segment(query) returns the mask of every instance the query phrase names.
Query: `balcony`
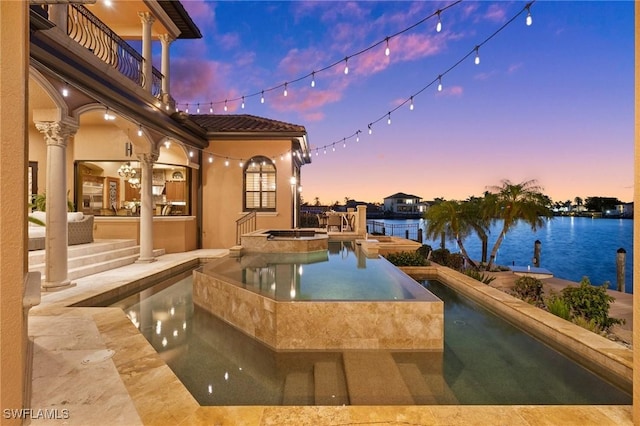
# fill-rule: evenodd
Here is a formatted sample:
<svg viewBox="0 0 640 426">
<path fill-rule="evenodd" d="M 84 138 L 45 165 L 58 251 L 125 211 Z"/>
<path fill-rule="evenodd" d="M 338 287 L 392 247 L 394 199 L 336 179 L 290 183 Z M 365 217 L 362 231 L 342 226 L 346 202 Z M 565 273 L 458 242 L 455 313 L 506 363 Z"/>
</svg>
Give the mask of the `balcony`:
<svg viewBox="0 0 640 426">
<path fill-rule="evenodd" d="M 115 69 L 122 75 L 141 87 L 146 87 L 145 77 L 143 72 L 145 59 L 130 45 L 84 6 L 70 3 L 67 7 L 67 35 L 76 42 L 102 61 Z M 162 95 L 162 81 L 164 77 L 160 71 L 152 67 L 151 93 L 153 97 L 160 99 Z M 31 6 L 32 10 L 41 16 L 48 18 L 48 5 Z"/>
</svg>

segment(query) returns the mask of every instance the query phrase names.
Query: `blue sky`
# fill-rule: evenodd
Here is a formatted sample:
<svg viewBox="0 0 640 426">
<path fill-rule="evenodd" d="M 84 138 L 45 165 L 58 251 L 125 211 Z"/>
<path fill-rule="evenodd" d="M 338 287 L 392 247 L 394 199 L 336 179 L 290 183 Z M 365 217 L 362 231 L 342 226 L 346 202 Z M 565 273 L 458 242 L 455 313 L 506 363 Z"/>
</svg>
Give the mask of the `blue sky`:
<svg viewBox="0 0 640 426">
<path fill-rule="evenodd" d="M 245 109 L 241 109 L 241 101 L 227 102 L 227 113 L 246 113 L 302 125 L 307 129 L 313 154 L 312 163 L 303 167 L 302 182 L 304 200 L 331 203 L 349 198 L 374 202 L 399 191 L 426 198 L 465 199 L 507 179 L 516 182 L 535 178 L 554 201 L 607 195 L 631 202 L 633 195 L 634 76 L 634 5 L 632 1 L 536 1 L 530 8 L 533 24 L 525 26 L 526 11 L 487 42 L 487 38 L 526 7 L 527 2 L 482 2 L 380 1 L 369 2 L 293 1 L 186 1 L 182 2 L 203 33 L 203 40 L 178 40 L 172 44 L 172 94 L 183 110 L 189 102 L 191 114 L 199 102 L 203 113 L 213 104 L 215 113 L 224 113 L 224 101 L 245 96 Z M 294 80 L 338 62 L 336 66 L 316 74 L 313 89 L 310 77 L 298 82 Z M 474 64 L 475 53 L 449 70 L 479 44 L 480 64 Z M 436 32 L 437 10 L 441 10 L 442 32 Z M 390 55 L 385 56 L 386 38 L 400 32 L 404 33 L 389 39 Z M 414 110 L 409 110 L 409 102 L 393 111 L 414 94 Z M 437 92 L 435 80 L 442 74 L 443 91 Z M 360 141 L 353 138 L 342 141 L 361 129 Z M 344 74 L 344 57 L 348 57 L 349 74 Z M 265 104 L 255 95 L 265 89 Z M 379 42 L 383 43 L 359 55 L 355 54 Z M 371 136 L 367 131 L 368 124 L 374 122 Z M 283 96 L 283 83 L 287 82 L 287 96 Z M 403 31 L 428 17 L 424 23 Z M 386 121 L 391 110 L 391 125 Z"/>
</svg>

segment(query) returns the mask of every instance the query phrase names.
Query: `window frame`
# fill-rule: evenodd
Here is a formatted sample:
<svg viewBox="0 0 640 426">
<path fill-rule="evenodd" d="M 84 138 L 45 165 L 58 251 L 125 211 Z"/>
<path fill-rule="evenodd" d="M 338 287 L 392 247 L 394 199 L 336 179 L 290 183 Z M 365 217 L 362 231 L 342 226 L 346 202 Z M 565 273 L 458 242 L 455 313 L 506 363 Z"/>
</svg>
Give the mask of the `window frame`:
<svg viewBox="0 0 640 426">
<path fill-rule="evenodd" d="M 246 163 L 243 169 L 243 184 L 242 188 L 243 206 L 243 212 L 249 212 L 253 211 L 260 212 L 275 212 L 277 208 L 277 169 L 274 163 L 270 158 L 263 156 L 256 156 Z M 257 180 L 258 186 L 258 190 L 249 190 L 248 186 L 249 182 L 248 177 L 249 174 L 254 175 L 258 175 Z M 259 207 L 249 207 L 247 204 L 248 194 L 258 194 L 257 199 L 259 203 Z M 264 189 L 262 183 L 265 175 L 269 175 L 273 180 L 274 190 Z M 273 206 L 268 206 L 269 198 L 268 194 L 272 194 Z M 259 171 L 249 171 L 253 164 L 257 165 Z M 271 170 L 263 170 L 268 166 Z"/>
</svg>

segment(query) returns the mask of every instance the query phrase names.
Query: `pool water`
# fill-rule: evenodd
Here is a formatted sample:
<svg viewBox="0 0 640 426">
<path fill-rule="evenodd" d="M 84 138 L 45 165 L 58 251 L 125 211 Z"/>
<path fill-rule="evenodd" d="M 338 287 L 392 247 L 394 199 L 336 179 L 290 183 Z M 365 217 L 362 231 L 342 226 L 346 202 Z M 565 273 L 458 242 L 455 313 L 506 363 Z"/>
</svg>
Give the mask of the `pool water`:
<svg viewBox="0 0 640 426">
<path fill-rule="evenodd" d="M 437 300 L 420 286 L 410 277 L 381 257 L 367 257 L 353 241 L 329 241 L 327 250 L 308 253 L 250 253 L 236 258 L 230 257 L 209 263 L 201 267 L 204 274 L 220 275 L 249 290 L 278 301 L 307 300 L 357 300 L 378 301 L 401 300 Z"/>
<path fill-rule="evenodd" d="M 201 405 L 315 405 L 318 397 L 314 392 L 314 377 L 319 365 L 332 365 L 339 374 L 335 386 L 345 392 L 338 392 L 321 401 L 322 406 L 349 404 L 344 376 L 346 354 L 339 352 L 276 352 L 194 305 L 191 300 L 192 278 L 188 275 L 167 287 L 166 283 L 113 304 L 122 308 Z M 437 385 L 431 395 L 414 395 L 414 404 L 490 404 L 501 405 L 524 404 L 589 404 L 631 404 L 632 397 L 466 298 L 437 282 L 425 281 L 423 285 L 445 302 L 445 352 L 434 351 L 386 353 L 399 365 L 410 366 L 413 377 Z"/>
</svg>

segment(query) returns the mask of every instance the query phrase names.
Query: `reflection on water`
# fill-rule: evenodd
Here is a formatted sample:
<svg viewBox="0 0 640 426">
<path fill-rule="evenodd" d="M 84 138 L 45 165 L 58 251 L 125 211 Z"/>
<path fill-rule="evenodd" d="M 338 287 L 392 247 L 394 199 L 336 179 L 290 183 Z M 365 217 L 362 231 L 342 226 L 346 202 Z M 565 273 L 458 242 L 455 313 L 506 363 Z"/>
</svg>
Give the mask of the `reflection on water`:
<svg viewBox="0 0 640 426">
<path fill-rule="evenodd" d="M 279 301 L 298 300 L 363 300 L 374 301 L 416 299 L 429 300 L 433 298 L 412 279 L 392 265 L 385 259 L 377 256 L 373 258 L 366 256 L 354 241 L 330 241 L 327 250 L 308 253 L 251 253 L 235 258 L 224 258 L 207 264 L 202 267 L 202 272 L 216 276 L 220 275 L 249 290 Z"/>
<path fill-rule="evenodd" d="M 346 377 L 350 368 L 342 352 L 275 352 L 201 309 L 194 307 L 191 301 L 191 275 L 174 279 L 170 287 L 165 283 L 112 305 L 122 308 L 201 405 L 339 405 L 352 403 L 348 395 Z M 387 370 L 367 369 L 366 377 L 349 377 L 356 382 L 386 375 L 383 380 L 401 380 L 406 383 L 414 404 L 631 404 L 631 397 L 512 326 L 441 284 L 430 281 L 422 283 L 445 302 L 445 352 L 375 352 L 382 358 L 390 355 L 396 366 L 394 375 Z M 363 400 L 362 392 L 384 393 L 386 389 L 367 389 L 362 386 L 352 386 L 351 392 L 358 392 L 351 399 Z M 323 393 L 320 389 L 332 389 Z"/>
<path fill-rule="evenodd" d="M 624 248 L 627 252 L 625 270 L 625 292 L 633 293 L 633 219 L 596 219 L 581 217 L 555 217 L 545 221 L 545 225 L 534 233 L 526 223 L 520 223 L 510 230 L 500 247 L 497 258 L 497 264 L 523 266 L 532 265 L 533 252 L 535 240 L 541 240 L 541 267 L 551 271 L 555 277 L 578 282 L 586 275 L 594 285 L 601 285 L 608 280 L 611 289 L 616 289 L 616 253 L 619 248 Z M 477 235 L 472 235 L 464 240 L 465 249 L 473 259 L 481 259 L 481 243 Z M 397 235 L 404 235 L 401 225 L 419 223 L 421 228 L 425 228 L 425 220 L 380 220 L 386 223 L 400 226 L 396 228 Z M 489 238 L 489 251 L 499 235 L 502 223 L 498 222 L 492 226 Z M 454 242 L 447 242 L 446 246 L 451 252 L 460 251 Z M 435 248 L 439 248 L 440 240 L 423 241 Z"/>
</svg>

